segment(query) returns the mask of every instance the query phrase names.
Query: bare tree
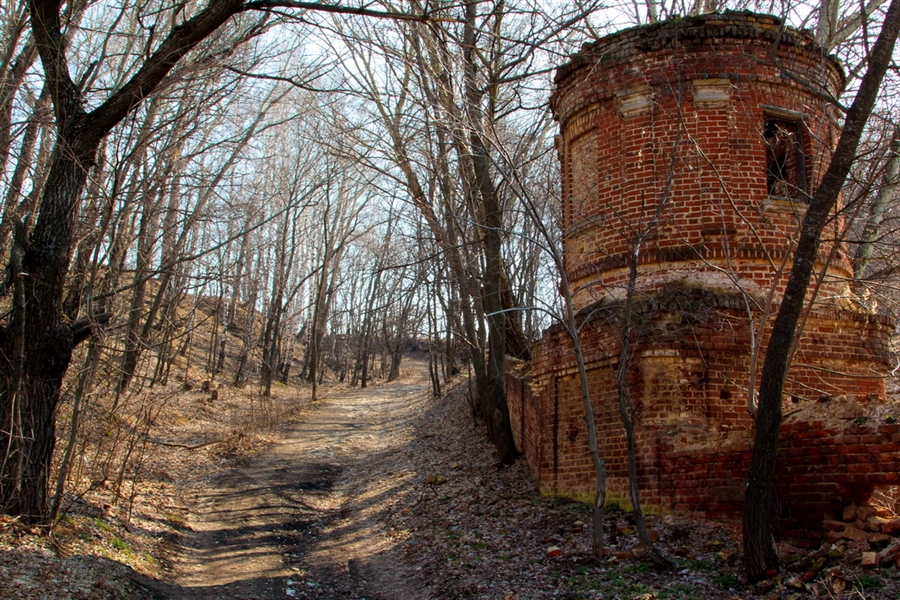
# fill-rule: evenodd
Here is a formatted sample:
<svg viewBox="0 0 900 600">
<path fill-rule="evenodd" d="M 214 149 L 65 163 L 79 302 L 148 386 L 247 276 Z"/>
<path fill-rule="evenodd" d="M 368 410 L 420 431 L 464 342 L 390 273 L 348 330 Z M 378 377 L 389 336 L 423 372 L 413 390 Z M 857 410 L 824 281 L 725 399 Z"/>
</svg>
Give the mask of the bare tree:
<svg viewBox="0 0 900 600">
<path fill-rule="evenodd" d="M 461 329 L 472 362 L 481 411 L 503 464 L 515 458 L 504 387 L 505 355 L 527 357 L 528 341 L 522 331 L 520 299 L 510 290 L 508 198 L 503 193 L 509 183 L 494 166 L 495 152 L 490 143 L 492 130 L 519 130 L 518 121 L 544 118 L 540 111 L 527 111 L 531 101 L 540 102 L 525 82 L 546 85 L 542 79 L 549 71 L 543 48 L 556 47 L 566 31 L 581 22 L 592 7 L 581 6 L 564 10 L 556 17 L 526 2 L 514 7 L 507 4 L 466 2 L 459 8 L 459 23 L 403 24 L 380 27 L 370 24 L 336 28 L 344 36 L 335 49 L 349 48 L 348 87 L 374 106 L 379 125 L 387 135 L 372 135 L 368 142 L 394 164 L 390 169 L 381 161 L 371 165 L 407 188 L 413 204 L 423 216 L 448 265 L 456 287 Z M 431 4 L 413 3 L 414 10 L 431 10 Z"/>
<path fill-rule="evenodd" d="M 73 243 L 75 219 L 91 166 L 105 137 L 166 82 L 175 67 L 191 53 L 194 66 L 201 66 L 205 57 L 241 44 L 268 22 L 268 10 L 280 6 L 289 10 L 316 9 L 380 17 L 401 18 L 405 16 L 365 9 L 276 1 L 219 0 L 197 7 L 176 6 L 150 7 L 150 13 L 128 23 L 154 23 L 154 27 L 133 27 L 125 52 L 112 52 L 102 45 L 96 65 L 86 69 L 82 77 L 74 77 L 69 66 L 84 59 L 67 44 L 64 29 L 66 7 L 76 5 L 56 0 L 28 0 L 27 5 L 31 34 L 41 62 L 43 80 L 52 101 L 56 135 L 32 230 L 17 235 L 9 264 L 14 305 L 0 336 L 0 346 L 8 359 L 0 369 L 0 392 L 4 399 L 0 409 L 0 508 L 36 521 L 46 516 L 50 460 L 55 442 L 55 417 L 61 385 L 74 347 L 90 335 L 95 321 L 93 314 L 70 324 L 62 314 L 62 302 Z M 112 32 L 128 8 L 107 11 Z M 209 38 L 205 52 L 194 51 Z M 90 88 L 99 77 L 105 80 Z"/>
</svg>

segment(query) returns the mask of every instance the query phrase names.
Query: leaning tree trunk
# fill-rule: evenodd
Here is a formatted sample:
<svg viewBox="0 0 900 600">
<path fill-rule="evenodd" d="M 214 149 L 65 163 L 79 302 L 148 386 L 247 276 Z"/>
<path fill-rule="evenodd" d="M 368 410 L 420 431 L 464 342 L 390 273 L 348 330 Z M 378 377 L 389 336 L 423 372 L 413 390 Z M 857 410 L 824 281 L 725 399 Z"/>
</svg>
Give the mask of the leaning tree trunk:
<svg viewBox="0 0 900 600">
<path fill-rule="evenodd" d="M 782 418 L 782 394 L 789 361 L 789 352 L 795 336 L 807 289 L 816 260 L 822 232 L 829 221 L 845 180 L 854 161 L 863 130 L 873 108 L 884 76 L 890 63 L 900 27 L 900 0 L 892 0 L 879 35 L 869 54 L 868 67 L 853 103 L 849 109 L 837 147 L 822 181 L 811 200 L 803 222 L 791 272 L 768 344 L 761 378 L 756 426 L 747 487 L 744 499 L 743 535 L 747 577 L 751 583 L 767 578 L 768 572 L 777 572 L 778 562 L 773 540 L 774 504 L 774 487 L 778 447 Z"/>
</svg>

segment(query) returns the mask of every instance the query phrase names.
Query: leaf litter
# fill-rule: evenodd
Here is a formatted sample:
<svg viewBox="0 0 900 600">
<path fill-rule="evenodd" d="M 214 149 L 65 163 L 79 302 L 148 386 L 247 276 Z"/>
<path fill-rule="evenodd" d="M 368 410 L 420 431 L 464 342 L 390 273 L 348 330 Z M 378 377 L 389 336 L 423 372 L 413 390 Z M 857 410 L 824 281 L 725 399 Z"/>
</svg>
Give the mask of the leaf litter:
<svg viewBox="0 0 900 600">
<path fill-rule="evenodd" d="M 316 540 L 336 539 L 338 529 L 360 532 L 360 520 L 377 525 L 368 535 L 379 536 L 384 560 L 358 550 L 345 556 L 345 571 L 331 575 L 356 580 L 355 585 L 324 581 L 302 547 L 285 551 L 285 561 L 295 566 L 285 595 L 300 598 L 392 598 L 398 576 L 417 590 L 414 597 L 513 600 L 540 599 L 773 599 L 815 598 L 889 600 L 900 598 L 900 576 L 895 566 L 862 568 L 859 556 L 870 548 L 859 542 L 839 542 L 826 547 L 812 576 L 798 570 L 813 553 L 782 545 L 778 550 L 785 558 L 784 572 L 758 586 L 744 583 L 739 524 L 672 515 L 648 516 L 648 526 L 659 536 L 658 547 L 675 562 L 675 569 L 659 573 L 635 555 L 636 540 L 629 513 L 608 509 L 606 523 L 610 554 L 599 563 L 591 558 L 589 506 L 574 501 L 540 496 L 523 459 L 506 468 L 498 468 L 484 431 L 472 418 L 464 381 L 459 381 L 439 400 L 424 391 L 387 410 L 382 424 L 391 443 L 381 451 L 355 457 L 338 481 L 332 510 L 310 529 L 304 545 L 314 548 Z M 284 388 L 283 412 L 271 427 L 240 431 L 229 414 L 239 409 L 243 400 L 222 393 L 214 411 L 198 392 L 183 392 L 170 402 L 151 435 L 165 443 L 154 446 L 128 507 L 110 502 L 111 491 L 99 486 L 68 502 L 68 512 L 52 531 L 26 526 L 14 518 L 0 517 L 0 598 L 156 599 L 147 582 L 173 580 L 172 556 L 179 551 L 172 540 L 190 526 L 191 508 L 185 500 L 187 490 L 201 494 L 217 474 L 239 467 L 279 438 L 279 427 L 292 410 L 310 410 L 293 388 Z M 342 391 L 334 386 L 327 401 L 338 401 Z M 391 386 L 377 386 L 372 393 L 386 393 Z M 335 454 L 325 446 L 318 452 Z"/>
</svg>

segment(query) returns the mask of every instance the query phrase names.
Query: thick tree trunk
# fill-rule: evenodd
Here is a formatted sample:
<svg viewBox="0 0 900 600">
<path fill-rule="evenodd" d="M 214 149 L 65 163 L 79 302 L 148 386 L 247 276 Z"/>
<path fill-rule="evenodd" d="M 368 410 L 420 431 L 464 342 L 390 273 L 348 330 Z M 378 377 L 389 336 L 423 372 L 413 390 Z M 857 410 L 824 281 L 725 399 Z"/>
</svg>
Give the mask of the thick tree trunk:
<svg viewBox="0 0 900 600">
<path fill-rule="evenodd" d="M 14 274 L 14 307 L 0 339 L 0 350 L 9 360 L 0 361 L 0 453 L 0 509 L 10 514 L 21 515 L 31 522 L 47 516 L 49 471 L 55 440 L 55 412 L 58 405 L 62 380 L 68 366 L 75 340 L 72 330 L 62 319 L 62 298 L 70 251 L 74 209 L 84 187 L 99 141 L 72 143 L 82 137 L 75 126 L 76 134 L 69 134 L 59 140 L 53 155 L 40 214 L 29 240 L 24 243 L 24 226 L 20 230 L 10 265 Z"/>
<path fill-rule="evenodd" d="M 403 351 L 402 346 L 393 348 L 390 353 L 390 366 L 387 378 L 387 382 L 392 382 L 400 378 L 401 374 L 401 367 L 403 355 Z"/>
<path fill-rule="evenodd" d="M 503 212 L 490 171 L 490 159 L 486 144 L 480 132 L 483 119 L 481 104 L 484 92 L 476 82 L 475 31 L 477 4 L 474 0 L 467 0 L 465 4 L 464 54 L 467 108 L 473 126 L 469 134 L 475 191 L 480 196 L 483 219 L 481 226 L 485 260 L 484 287 L 482 300 L 487 316 L 489 334 L 488 339 L 489 349 L 486 375 L 483 388 L 479 390 L 483 412 L 501 464 L 511 464 L 517 456 L 512 431 L 505 390 L 505 364 L 509 321 L 504 311 L 503 293 L 505 284 L 504 265 L 502 255 L 502 220 Z"/>
</svg>

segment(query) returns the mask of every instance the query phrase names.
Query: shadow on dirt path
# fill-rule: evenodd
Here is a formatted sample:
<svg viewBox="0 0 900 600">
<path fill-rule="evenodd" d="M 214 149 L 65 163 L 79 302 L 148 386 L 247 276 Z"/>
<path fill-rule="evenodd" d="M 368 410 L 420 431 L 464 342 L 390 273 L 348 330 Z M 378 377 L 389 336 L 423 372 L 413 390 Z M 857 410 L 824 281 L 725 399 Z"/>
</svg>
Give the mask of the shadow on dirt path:
<svg viewBox="0 0 900 600">
<path fill-rule="evenodd" d="M 205 486 L 186 493 L 192 513 L 178 546 L 174 583 L 141 582 L 160 598 L 183 599 L 359 598 L 391 600 L 428 597 L 414 572 L 409 571 L 383 524 L 398 486 L 404 486 L 410 475 L 397 469 L 397 460 L 414 434 L 414 418 L 420 413 L 428 388 L 424 364 L 412 361 L 407 370 L 411 374 L 398 382 L 355 390 L 334 388 L 311 408 L 285 425 L 283 438 L 241 468 L 218 476 Z"/>
</svg>

